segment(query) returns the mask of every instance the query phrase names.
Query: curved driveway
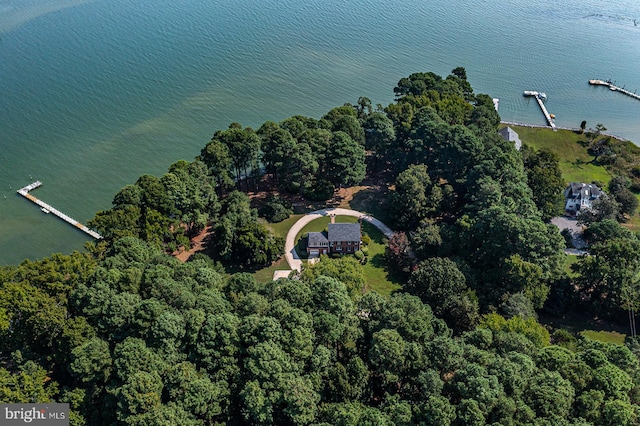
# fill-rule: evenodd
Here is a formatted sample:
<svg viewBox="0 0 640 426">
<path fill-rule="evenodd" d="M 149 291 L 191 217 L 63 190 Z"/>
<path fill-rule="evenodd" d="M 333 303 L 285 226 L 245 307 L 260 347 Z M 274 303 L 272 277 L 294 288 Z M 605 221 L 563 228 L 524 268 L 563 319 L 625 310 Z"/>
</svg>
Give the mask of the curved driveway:
<svg viewBox="0 0 640 426">
<path fill-rule="evenodd" d="M 290 229 L 286 237 L 285 248 L 285 256 L 289 265 L 292 270 L 300 271 L 302 266 L 302 262 L 295 251 L 296 237 L 299 232 L 309 223 L 319 218 L 333 214 L 337 216 L 345 216 L 360 217 L 365 221 L 371 224 L 380 230 L 387 238 L 391 238 L 394 232 L 390 228 L 380 221 L 371 216 L 364 213 L 348 209 L 338 208 L 332 208 L 330 209 L 324 209 L 315 211 L 308 214 L 299 219 Z"/>
</svg>

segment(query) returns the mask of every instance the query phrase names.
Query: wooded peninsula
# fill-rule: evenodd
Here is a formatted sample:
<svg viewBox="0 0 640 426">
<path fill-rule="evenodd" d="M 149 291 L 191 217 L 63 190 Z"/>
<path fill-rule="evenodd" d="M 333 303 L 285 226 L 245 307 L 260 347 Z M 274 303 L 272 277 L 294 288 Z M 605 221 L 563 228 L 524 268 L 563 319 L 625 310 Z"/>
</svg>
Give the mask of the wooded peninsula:
<svg viewBox="0 0 640 426">
<path fill-rule="evenodd" d="M 251 128 L 235 123 L 214 133 L 194 161 L 177 160 L 162 177 L 144 175 L 115 194 L 111 209 L 97 213 L 88 224 L 104 237 L 86 245 L 86 250 L 0 268 L 0 401 L 7 403 L 68 402 L 71 425 L 439 425 L 636 425 L 640 420 L 640 346 L 634 328 L 640 297 L 640 241 L 635 231 L 640 183 L 640 152 L 634 145 L 605 136 L 602 124 L 572 132 L 517 128 L 524 146 L 519 150 L 498 132 L 504 127 L 489 95 L 475 94 L 461 66 L 445 78 L 428 71 L 399 79 L 392 104 L 374 106 L 366 97 L 333 109 L 319 119 L 297 116 Z M 295 220 L 314 209 L 341 206 L 375 215 L 395 231 L 389 239 L 363 222 L 361 241 L 346 241 L 349 253 L 323 255 L 282 279 L 269 278 L 283 264 L 284 237 Z M 583 182 L 603 191 L 571 220 L 585 232 L 562 231 L 550 221 L 566 214 L 565 190 L 570 182 Z M 303 258 L 310 232 L 321 241 L 329 220 L 304 229 L 295 248 Z M 579 256 L 569 254 L 579 241 Z"/>
</svg>

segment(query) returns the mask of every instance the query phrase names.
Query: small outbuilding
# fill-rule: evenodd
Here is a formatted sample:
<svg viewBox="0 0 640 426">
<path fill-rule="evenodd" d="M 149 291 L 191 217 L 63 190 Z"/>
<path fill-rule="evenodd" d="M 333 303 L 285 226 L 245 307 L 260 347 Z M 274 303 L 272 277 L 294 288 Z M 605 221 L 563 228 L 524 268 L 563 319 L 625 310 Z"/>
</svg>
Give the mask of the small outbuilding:
<svg viewBox="0 0 640 426">
<path fill-rule="evenodd" d="M 506 140 L 514 143 L 515 147 L 517 150 L 521 150 L 522 143 L 517 132 L 515 132 L 512 128 L 508 127 L 506 127 L 499 130 L 499 134 Z"/>
</svg>

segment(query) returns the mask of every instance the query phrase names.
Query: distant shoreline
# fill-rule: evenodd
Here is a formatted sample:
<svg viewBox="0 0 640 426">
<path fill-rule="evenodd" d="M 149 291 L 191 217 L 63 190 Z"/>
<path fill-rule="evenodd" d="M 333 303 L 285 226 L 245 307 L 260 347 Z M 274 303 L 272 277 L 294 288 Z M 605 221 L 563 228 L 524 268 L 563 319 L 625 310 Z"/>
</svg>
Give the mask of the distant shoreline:
<svg viewBox="0 0 640 426">
<path fill-rule="evenodd" d="M 510 125 L 523 127 L 551 129 L 551 127 L 547 125 L 542 125 L 522 123 L 516 122 L 504 121 L 500 121 L 500 124 Z M 605 132 L 601 132 L 602 135 L 608 136 L 616 139 L 623 142 L 633 142 L 627 139 L 620 136 Z M 562 130 L 574 131 L 575 132 L 580 132 L 582 129 L 574 127 L 565 127 L 557 126 L 557 129 Z"/>
</svg>

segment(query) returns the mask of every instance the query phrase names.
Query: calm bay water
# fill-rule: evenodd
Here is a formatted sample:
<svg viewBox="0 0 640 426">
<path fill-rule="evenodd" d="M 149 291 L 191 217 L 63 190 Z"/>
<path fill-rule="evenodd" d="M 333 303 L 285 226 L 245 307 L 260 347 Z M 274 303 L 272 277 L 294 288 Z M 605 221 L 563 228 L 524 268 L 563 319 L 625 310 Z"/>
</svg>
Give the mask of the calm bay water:
<svg viewBox="0 0 640 426">
<path fill-rule="evenodd" d="M 547 104 L 560 126 L 577 126 L 584 118 L 590 127 L 601 121 L 613 133 L 640 143 L 640 101 L 587 84 L 588 78 L 610 78 L 632 90 L 640 89 L 640 34 L 640 4 L 635 0 L 611 2 L 603 0 L 482 1 L 444 0 L 367 1 L 221 0 L 0 0 L 0 265 L 82 248 L 87 237 L 18 196 L 14 191 L 37 178 L 45 184 L 33 194 L 82 222 L 109 206 L 114 193 L 144 173 L 161 175 L 174 160 L 194 158 L 216 130 L 234 121 L 253 126 L 297 114 L 319 117 L 331 108 L 365 95 L 381 105 L 392 101 L 395 82 L 413 72 L 430 70 L 445 76 L 455 66 L 464 66 L 475 91 L 500 98 L 500 113 L 504 120 L 545 124 L 537 104 L 520 96 L 523 90 L 543 90 L 550 96 Z"/>
</svg>

